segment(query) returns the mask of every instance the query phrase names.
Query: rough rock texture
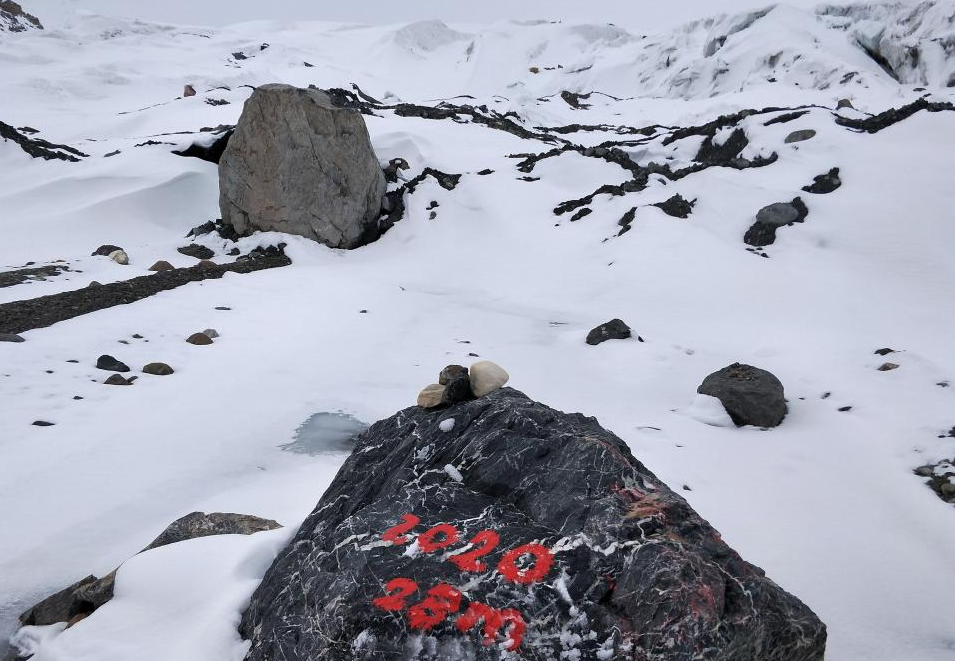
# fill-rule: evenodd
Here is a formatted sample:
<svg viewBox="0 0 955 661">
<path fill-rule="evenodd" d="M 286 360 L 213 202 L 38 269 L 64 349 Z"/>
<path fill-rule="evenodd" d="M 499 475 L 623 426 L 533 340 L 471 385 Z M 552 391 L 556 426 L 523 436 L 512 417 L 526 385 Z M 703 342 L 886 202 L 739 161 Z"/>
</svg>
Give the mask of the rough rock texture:
<svg viewBox="0 0 955 661">
<path fill-rule="evenodd" d="M 358 437 L 357 446 L 315 509 L 266 574 L 242 618 L 240 633 L 252 642 L 246 661 L 413 659 L 436 661 L 519 659 L 527 661 L 627 659 L 645 661 L 820 661 L 824 653 L 826 628 L 807 607 L 737 555 L 703 519 L 632 456 L 626 444 L 589 417 L 558 412 L 508 388 L 436 413 L 412 407 L 374 425 Z"/>
<path fill-rule="evenodd" d="M 804 221 L 808 214 L 808 209 L 802 199 L 798 197 L 789 202 L 775 203 L 762 208 L 757 214 L 755 223 L 748 229 L 744 236 L 744 243 L 758 247 L 774 244 L 776 237 L 776 232 L 779 227 L 790 225 Z"/>
<path fill-rule="evenodd" d="M 328 95 L 317 89 L 302 89 L 280 84 L 259 86 L 247 101 L 235 130 L 219 162 L 220 206 L 223 221 L 243 235 L 259 230 L 275 230 L 308 237 L 334 248 L 354 248 L 373 241 L 379 236 L 378 219 L 386 186 L 384 175 L 373 150 L 361 113 L 356 110 L 336 106 Z"/>
<path fill-rule="evenodd" d="M 204 333 L 194 333 L 187 338 L 186 341 L 191 344 L 200 346 L 213 344 L 213 340 L 209 336 Z"/>
<path fill-rule="evenodd" d="M 162 376 L 170 375 L 174 373 L 174 371 L 172 367 L 165 363 L 159 362 L 154 362 L 146 365 L 142 368 L 142 371 L 147 374 Z"/>
<path fill-rule="evenodd" d="M 156 272 L 173 270 L 175 267 L 167 261 L 163 260 L 159 260 L 152 265 L 148 270 Z"/>
<path fill-rule="evenodd" d="M 752 425 L 763 427 L 775 427 L 781 423 L 787 412 L 783 385 L 772 373 L 749 365 L 735 363 L 707 376 L 697 390 L 698 393 L 712 396 L 719 399 L 735 424 L 739 426 Z"/>
<path fill-rule="evenodd" d="M 193 243 L 183 247 L 177 248 L 177 252 L 184 255 L 193 257 L 202 260 L 208 260 L 215 256 L 215 252 L 208 247 Z"/>
<path fill-rule="evenodd" d="M 417 398 L 417 406 L 428 409 L 435 408 L 441 405 L 442 403 L 446 386 L 439 384 L 431 384 L 422 389 Z"/>
<path fill-rule="evenodd" d="M 632 333 L 630 327 L 623 321 L 615 318 L 608 322 L 596 327 L 589 332 L 586 339 L 586 343 L 590 345 L 597 345 L 608 340 L 615 339 L 623 339 L 630 338 Z"/>
<path fill-rule="evenodd" d="M 4 31 L 15 32 L 23 32 L 30 29 L 43 29 L 42 25 L 36 17 L 24 11 L 19 4 L 10 0 L 0 0 L 0 32 Z"/>
<path fill-rule="evenodd" d="M 112 598 L 117 569 L 100 578 L 91 575 L 41 601 L 19 616 L 21 625 L 45 625 L 70 621 L 79 615 L 91 613 Z M 231 534 L 250 534 L 282 527 L 277 522 L 249 515 L 230 513 L 213 513 L 193 512 L 173 522 L 141 552 L 185 540 L 212 535 Z"/>
<path fill-rule="evenodd" d="M 129 372 L 130 368 L 125 364 L 112 356 L 104 354 L 97 359 L 96 366 L 97 369 L 118 372 Z"/>
<path fill-rule="evenodd" d="M 803 191 L 815 194 L 828 194 L 840 188 L 842 184 L 839 174 L 839 168 L 832 168 L 828 173 L 815 176 L 813 184 L 802 187 Z"/>
</svg>

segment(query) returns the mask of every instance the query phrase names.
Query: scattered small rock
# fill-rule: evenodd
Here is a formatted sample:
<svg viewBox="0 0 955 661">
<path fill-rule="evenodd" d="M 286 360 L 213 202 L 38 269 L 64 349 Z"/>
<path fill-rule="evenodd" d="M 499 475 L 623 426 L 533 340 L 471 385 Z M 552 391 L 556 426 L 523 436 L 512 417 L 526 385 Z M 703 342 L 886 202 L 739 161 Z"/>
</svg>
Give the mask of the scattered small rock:
<svg viewBox="0 0 955 661">
<path fill-rule="evenodd" d="M 196 95 L 196 91 L 194 87 L 189 84 L 184 85 L 183 97 L 191 97 Z"/>
<path fill-rule="evenodd" d="M 72 397 L 73 400 L 80 400 L 85 399 L 81 396 L 77 395 Z"/>
<path fill-rule="evenodd" d="M 125 378 L 119 374 L 114 374 L 107 378 L 104 382 L 104 384 L 111 385 L 123 386 L 127 386 L 132 385 L 133 381 Z"/>
<path fill-rule="evenodd" d="M 184 255 L 193 257 L 202 260 L 211 259 L 215 255 L 214 251 L 207 247 L 192 243 L 187 246 L 178 248 L 176 251 Z"/>
<path fill-rule="evenodd" d="M 886 362 L 876 369 L 879 371 L 889 371 L 894 370 L 899 368 L 899 365 L 891 362 Z"/>
<path fill-rule="evenodd" d="M 626 339 L 631 337 L 632 333 L 630 328 L 626 323 L 619 319 L 615 318 L 608 322 L 596 327 L 589 332 L 586 339 L 586 344 L 594 346 L 611 339 Z"/>
<path fill-rule="evenodd" d="M 152 265 L 148 270 L 150 271 L 157 272 L 172 270 L 175 268 L 172 264 L 167 261 L 163 260 L 159 260 Z"/>
<path fill-rule="evenodd" d="M 118 372 L 129 372 L 130 368 L 125 364 L 112 356 L 103 354 L 99 357 L 96 363 L 96 368 L 109 371 Z"/>
<path fill-rule="evenodd" d="M 213 340 L 209 336 L 204 333 L 194 333 L 187 338 L 186 341 L 187 342 L 194 345 L 208 345 L 213 344 Z"/>
<path fill-rule="evenodd" d="M 828 194 L 840 188 L 842 183 L 839 174 L 839 167 L 831 169 L 828 173 L 815 176 L 813 184 L 803 187 L 803 191 L 814 194 Z"/>
<path fill-rule="evenodd" d="M 509 375 L 505 370 L 493 362 L 484 360 L 477 362 L 471 365 L 469 372 L 469 377 L 471 389 L 474 397 L 482 397 L 489 394 L 502 387 L 509 381 Z"/>
<path fill-rule="evenodd" d="M 689 217 L 696 202 L 696 199 L 689 201 L 684 198 L 678 193 L 665 201 L 651 205 L 660 209 L 669 216 L 684 219 Z"/>
<path fill-rule="evenodd" d="M 0 342 L 21 343 L 26 340 L 18 334 L 10 333 L 0 333 Z"/>
<path fill-rule="evenodd" d="M 160 362 L 154 362 L 146 365 L 142 368 L 143 373 L 154 375 L 163 376 L 174 374 L 174 370 L 167 364 Z"/>
<path fill-rule="evenodd" d="M 118 264 L 123 265 L 129 265 L 129 259 L 128 255 L 125 251 L 121 250 L 116 250 L 109 254 L 108 257 Z"/>
<path fill-rule="evenodd" d="M 54 426 L 55 423 L 50 422 L 42 420 L 37 420 L 32 423 L 33 426 L 46 427 L 50 426 Z"/>
<path fill-rule="evenodd" d="M 816 135 L 816 131 L 812 129 L 805 129 L 794 131 L 787 136 L 784 142 L 788 144 L 805 141 L 811 139 Z"/>
<path fill-rule="evenodd" d="M 846 98 L 838 100 L 836 108 L 837 111 L 846 108 L 855 109 L 850 99 Z"/>
<path fill-rule="evenodd" d="M 425 387 L 419 394 L 417 400 L 417 406 L 427 409 L 435 408 L 441 405 L 446 386 L 438 384 L 432 384 Z"/>
<path fill-rule="evenodd" d="M 873 353 L 880 356 L 885 356 L 892 353 L 896 353 L 894 352 L 896 351 L 890 348 L 882 348 L 877 350 Z"/>
<path fill-rule="evenodd" d="M 853 407 L 851 406 L 844 406 L 837 409 L 840 412 L 846 412 L 851 411 Z"/>
<path fill-rule="evenodd" d="M 782 422 L 787 413 L 787 409 L 783 385 L 773 373 L 748 365 L 735 363 L 709 375 L 697 389 L 698 393 L 712 396 L 719 399 L 735 424 L 739 426 L 750 425 L 761 427 L 776 427 Z"/>
<path fill-rule="evenodd" d="M 219 306 L 215 307 L 215 310 L 222 311 L 229 311 L 233 308 L 225 306 L 224 306 Z"/>
</svg>

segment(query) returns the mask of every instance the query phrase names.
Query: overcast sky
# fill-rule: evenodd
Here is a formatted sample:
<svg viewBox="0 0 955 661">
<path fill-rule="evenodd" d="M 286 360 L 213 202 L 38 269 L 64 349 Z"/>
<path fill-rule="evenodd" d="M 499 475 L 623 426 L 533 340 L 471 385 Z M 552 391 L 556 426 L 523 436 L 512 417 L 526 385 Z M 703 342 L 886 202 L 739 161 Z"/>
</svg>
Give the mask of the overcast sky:
<svg viewBox="0 0 955 661">
<path fill-rule="evenodd" d="M 486 23 L 499 20 L 544 18 L 620 24 L 637 31 L 649 31 L 673 26 L 697 18 L 723 12 L 736 12 L 772 3 L 755 0 L 412 0 L 353 0 L 349 2 L 322 0 L 19 0 L 24 7 L 52 26 L 56 25 L 66 9 L 76 9 L 159 22 L 217 26 L 258 19 L 297 20 L 320 20 L 388 24 L 436 18 L 449 22 Z M 788 4 L 804 7 L 816 6 L 818 0 L 790 0 Z"/>
</svg>

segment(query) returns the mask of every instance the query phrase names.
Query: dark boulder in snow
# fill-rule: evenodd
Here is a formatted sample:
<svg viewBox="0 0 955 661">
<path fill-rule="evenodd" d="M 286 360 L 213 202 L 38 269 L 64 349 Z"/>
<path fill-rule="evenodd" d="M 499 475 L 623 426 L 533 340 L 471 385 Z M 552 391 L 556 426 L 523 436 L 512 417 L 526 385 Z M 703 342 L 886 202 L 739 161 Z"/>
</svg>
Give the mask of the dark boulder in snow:
<svg viewBox="0 0 955 661">
<path fill-rule="evenodd" d="M 115 245 L 109 244 L 104 244 L 95 250 L 90 256 L 108 256 L 113 253 L 119 251 L 124 250 L 120 247 Z"/>
<path fill-rule="evenodd" d="M 744 242 L 751 246 L 759 247 L 774 244 L 776 237 L 776 232 L 779 227 L 785 226 L 804 221 L 808 214 L 808 210 L 801 198 L 797 197 L 790 202 L 775 203 L 762 208 L 757 214 L 755 223 L 748 229 L 744 236 Z"/>
<path fill-rule="evenodd" d="M 679 194 L 677 194 L 662 202 L 651 205 L 660 209 L 669 216 L 684 219 L 688 218 L 691 213 L 694 206 L 697 200 L 688 201 Z"/>
<path fill-rule="evenodd" d="M 379 236 L 378 220 L 386 187 L 385 177 L 373 150 L 363 118 L 358 110 L 337 106 L 329 95 L 318 89 L 302 89 L 280 84 L 258 86 L 246 102 L 240 119 L 219 163 L 220 207 L 223 222 L 242 236 L 257 230 L 286 232 L 307 237 L 334 248 L 354 248 L 371 242 Z"/>
<path fill-rule="evenodd" d="M 89 576 L 39 602 L 19 616 L 21 625 L 45 625 L 70 621 L 79 616 L 93 612 L 112 598 L 117 569 L 101 578 Z M 230 513 L 213 513 L 193 512 L 173 522 L 141 552 L 178 542 L 206 536 L 228 534 L 241 534 L 246 535 L 282 527 L 277 522 L 249 515 Z"/>
<path fill-rule="evenodd" d="M 763 427 L 774 427 L 779 425 L 787 413 L 787 408 L 783 385 L 772 373 L 749 365 L 735 363 L 707 376 L 697 390 L 698 393 L 718 398 L 733 421 L 737 426 L 752 425 Z"/>
<path fill-rule="evenodd" d="M 358 437 L 356 447 L 311 515 L 267 572 L 242 618 L 240 633 L 252 643 L 246 661 L 413 659 L 436 661 L 522 659 L 526 661 L 630 659 L 680 661 L 702 658 L 727 661 L 818 661 L 823 658 L 827 629 L 808 608 L 728 547 L 716 531 L 634 457 L 625 443 L 589 417 L 553 410 L 506 387 L 488 396 L 433 412 L 413 406 L 373 425 Z"/>
<path fill-rule="evenodd" d="M 96 364 L 96 368 L 98 369 L 117 372 L 129 372 L 130 368 L 124 363 L 109 355 L 104 354 L 99 357 Z"/>
<path fill-rule="evenodd" d="M 626 323 L 619 319 L 614 319 L 596 327 L 589 332 L 586 339 L 586 343 L 590 345 L 597 345 L 608 340 L 617 339 L 626 339 L 631 337 L 631 329 Z"/>
<path fill-rule="evenodd" d="M 813 184 L 802 187 L 803 191 L 815 194 L 828 194 L 838 189 L 842 184 L 839 174 L 839 168 L 833 168 L 827 173 L 815 176 Z"/>
</svg>

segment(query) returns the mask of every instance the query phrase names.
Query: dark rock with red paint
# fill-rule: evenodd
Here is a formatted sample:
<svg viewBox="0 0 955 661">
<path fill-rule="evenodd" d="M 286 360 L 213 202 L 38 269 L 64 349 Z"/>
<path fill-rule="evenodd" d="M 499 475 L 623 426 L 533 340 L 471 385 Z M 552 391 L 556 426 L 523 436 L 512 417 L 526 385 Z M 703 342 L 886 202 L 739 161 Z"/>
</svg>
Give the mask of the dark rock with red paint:
<svg viewBox="0 0 955 661">
<path fill-rule="evenodd" d="M 246 661 L 413 659 L 435 661 L 522 659 L 526 661 L 627 659 L 645 661 L 821 661 L 827 630 L 811 610 L 734 552 L 689 505 L 634 458 L 626 444 L 591 418 L 555 411 L 508 387 L 488 395 L 433 412 L 413 406 L 373 425 L 359 436 L 354 450 L 311 515 L 265 575 L 241 621 L 240 633 L 252 643 Z"/>
</svg>

